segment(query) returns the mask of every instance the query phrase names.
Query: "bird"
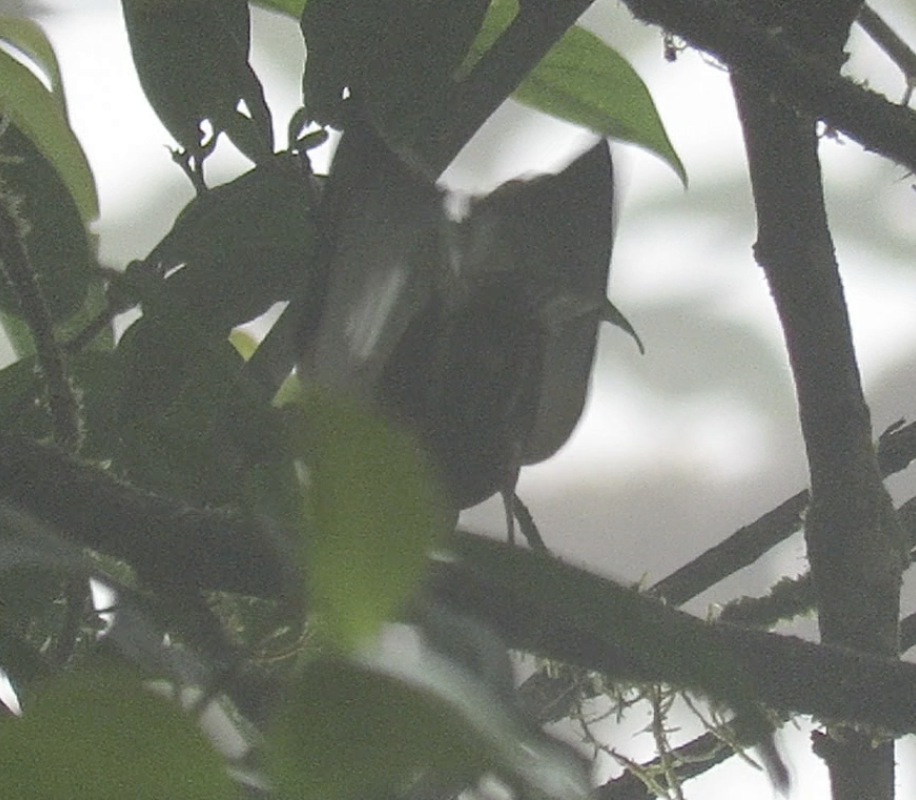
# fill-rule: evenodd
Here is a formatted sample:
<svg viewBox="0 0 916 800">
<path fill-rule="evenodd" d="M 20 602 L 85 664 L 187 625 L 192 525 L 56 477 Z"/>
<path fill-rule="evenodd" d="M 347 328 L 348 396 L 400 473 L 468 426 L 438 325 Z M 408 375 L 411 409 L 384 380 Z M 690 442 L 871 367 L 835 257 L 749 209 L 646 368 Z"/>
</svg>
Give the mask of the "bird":
<svg viewBox="0 0 916 800">
<path fill-rule="evenodd" d="M 349 126 L 345 132 L 326 187 L 335 211 L 329 214 L 329 266 L 323 306 L 299 374 L 376 406 L 388 420 L 411 431 L 429 456 L 455 508 L 461 511 L 501 492 L 509 507 L 521 467 L 548 459 L 568 439 L 581 414 L 591 374 L 599 323 L 605 319 L 626 328 L 605 296 L 613 241 L 614 176 L 608 143 L 603 139 L 558 174 L 514 181 L 471 203 L 465 219 L 449 219 L 443 201 L 446 194 L 391 150 L 370 126 Z"/>
</svg>

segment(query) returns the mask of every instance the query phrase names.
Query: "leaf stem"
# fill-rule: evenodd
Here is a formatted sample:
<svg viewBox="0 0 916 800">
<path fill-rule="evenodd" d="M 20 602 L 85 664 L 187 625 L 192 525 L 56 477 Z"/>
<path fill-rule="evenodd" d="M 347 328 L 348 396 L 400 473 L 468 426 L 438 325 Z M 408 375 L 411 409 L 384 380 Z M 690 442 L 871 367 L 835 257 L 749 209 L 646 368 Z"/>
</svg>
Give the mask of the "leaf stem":
<svg viewBox="0 0 916 800">
<path fill-rule="evenodd" d="M 857 21 L 863 29 L 879 46 L 897 66 L 903 74 L 906 84 L 906 89 L 902 101 L 902 105 L 907 105 L 916 86 L 916 54 L 910 47 L 887 23 L 871 6 L 866 3 L 861 8 Z"/>
</svg>

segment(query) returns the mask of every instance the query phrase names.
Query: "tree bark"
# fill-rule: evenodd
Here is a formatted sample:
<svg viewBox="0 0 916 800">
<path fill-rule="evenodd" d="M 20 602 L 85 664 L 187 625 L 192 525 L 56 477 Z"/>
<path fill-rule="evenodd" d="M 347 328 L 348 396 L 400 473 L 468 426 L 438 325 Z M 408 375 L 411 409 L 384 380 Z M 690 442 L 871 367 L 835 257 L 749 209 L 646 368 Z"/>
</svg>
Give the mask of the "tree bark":
<svg viewBox="0 0 916 800">
<path fill-rule="evenodd" d="M 817 602 L 821 641 L 894 658 L 898 650 L 899 587 L 907 553 L 904 536 L 882 482 L 873 446 L 869 414 L 862 390 L 845 301 L 826 214 L 817 150 L 816 118 L 793 107 L 737 69 L 731 76 L 745 139 L 758 219 L 757 260 L 764 269 L 782 325 L 793 373 L 811 480 L 811 500 L 805 523 L 805 534 Z M 894 757 L 892 740 L 874 745 L 870 734 L 848 726 L 834 726 L 816 749 L 829 766 L 834 800 L 890 800 L 894 792 Z M 822 2 L 794 16 L 798 8 L 764 4 L 754 10 L 761 25 L 777 30 L 821 63 L 838 70 L 843 58 L 842 45 L 858 7 L 844 0 Z"/>
</svg>

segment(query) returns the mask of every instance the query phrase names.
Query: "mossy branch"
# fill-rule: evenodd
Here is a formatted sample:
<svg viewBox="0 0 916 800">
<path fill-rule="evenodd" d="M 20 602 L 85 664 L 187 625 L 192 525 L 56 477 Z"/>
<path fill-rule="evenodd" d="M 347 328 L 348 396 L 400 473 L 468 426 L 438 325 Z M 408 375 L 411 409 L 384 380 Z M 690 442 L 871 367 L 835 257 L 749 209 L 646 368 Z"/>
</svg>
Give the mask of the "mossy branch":
<svg viewBox="0 0 916 800">
<path fill-rule="evenodd" d="M 20 216 L 17 199 L 9 195 L 0 184 L 0 263 L 6 278 L 18 299 L 23 318 L 31 333 L 35 345 L 37 362 L 46 383 L 48 409 L 51 417 L 54 440 L 60 446 L 69 450 L 77 449 L 80 436 L 80 414 L 79 403 L 69 378 L 61 349 L 56 341 L 52 319 L 40 285 L 30 260 L 26 243 L 27 222 Z"/>
</svg>

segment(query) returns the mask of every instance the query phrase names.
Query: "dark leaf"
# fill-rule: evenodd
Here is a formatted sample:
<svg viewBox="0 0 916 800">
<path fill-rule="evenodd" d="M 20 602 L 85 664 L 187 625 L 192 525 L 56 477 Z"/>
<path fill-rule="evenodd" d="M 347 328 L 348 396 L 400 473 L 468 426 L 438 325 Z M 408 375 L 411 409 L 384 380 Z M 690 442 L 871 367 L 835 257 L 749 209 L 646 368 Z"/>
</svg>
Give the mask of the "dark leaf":
<svg viewBox="0 0 916 800">
<path fill-rule="evenodd" d="M 273 409 L 243 377 L 243 360 L 227 339 L 217 339 L 194 323 L 193 318 L 177 314 L 171 318 L 142 318 L 123 334 L 118 350 L 119 389 L 116 412 L 118 436 L 114 464 L 139 485 L 197 503 L 215 505 L 237 503 L 251 490 L 249 471 L 260 465 L 286 462 L 285 470 L 293 469 L 278 409 Z"/>
<path fill-rule="evenodd" d="M 303 88 L 304 103 L 313 120 L 338 127 L 344 127 L 343 97 L 345 88 L 364 112 L 388 135 L 397 140 L 411 131 L 434 98 L 440 97 L 467 53 L 489 4 L 488 0 L 310 0 L 304 7 L 301 24 L 308 52 Z"/>
<path fill-rule="evenodd" d="M 28 225 L 25 240 L 31 263 L 53 320 L 59 322 L 78 311 L 83 304 L 91 278 L 90 270 L 94 260 L 87 231 L 77 206 L 54 166 L 19 129 L 10 123 L 0 139 L 0 152 L 3 158 L 3 181 L 7 194 L 19 200 L 19 213 Z M 0 309 L 9 314 L 20 315 L 19 302 L 6 280 L 0 282 Z"/>
<path fill-rule="evenodd" d="M 200 125 L 203 120 L 211 122 L 214 136 L 224 130 L 245 155 L 259 164 L 273 153 L 273 134 L 269 112 L 265 104 L 262 88 L 248 61 L 250 41 L 250 22 L 248 0 L 121 0 L 137 74 L 148 100 L 169 132 L 188 153 L 200 160 L 207 154 Z M 250 117 L 238 110 L 240 100 L 244 102 Z"/>
<path fill-rule="evenodd" d="M 274 302 L 288 300 L 309 281 L 315 234 L 315 189 L 310 171 L 297 158 L 287 157 L 253 169 L 241 177 L 195 198 L 181 213 L 169 233 L 145 260 L 144 271 L 166 276 L 164 282 L 135 283 L 146 314 L 173 316 L 177 310 L 221 337 L 227 336 L 230 328 L 250 320 L 269 309 Z"/>
<path fill-rule="evenodd" d="M 353 797 L 382 792 L 392 794 L 428 786 L 464 788 L 488 771 L 503 777 L 527 797 L 543 800 L 583 800 L 588 794 L 588 776 L 582 762 L 569 750 L 521 723 L 513 706 L 491 693 L 456 664 L 428 651 L 418 655 L 403 650 L 370 654 L 357 662 L 322 659 L 309 664 L 295 683 L 273 731 L 274 764 L 282 797 L 306 798 Z M 303 724 L 303 714 L 308 714 L 308 724 Z"/>
</svg>

